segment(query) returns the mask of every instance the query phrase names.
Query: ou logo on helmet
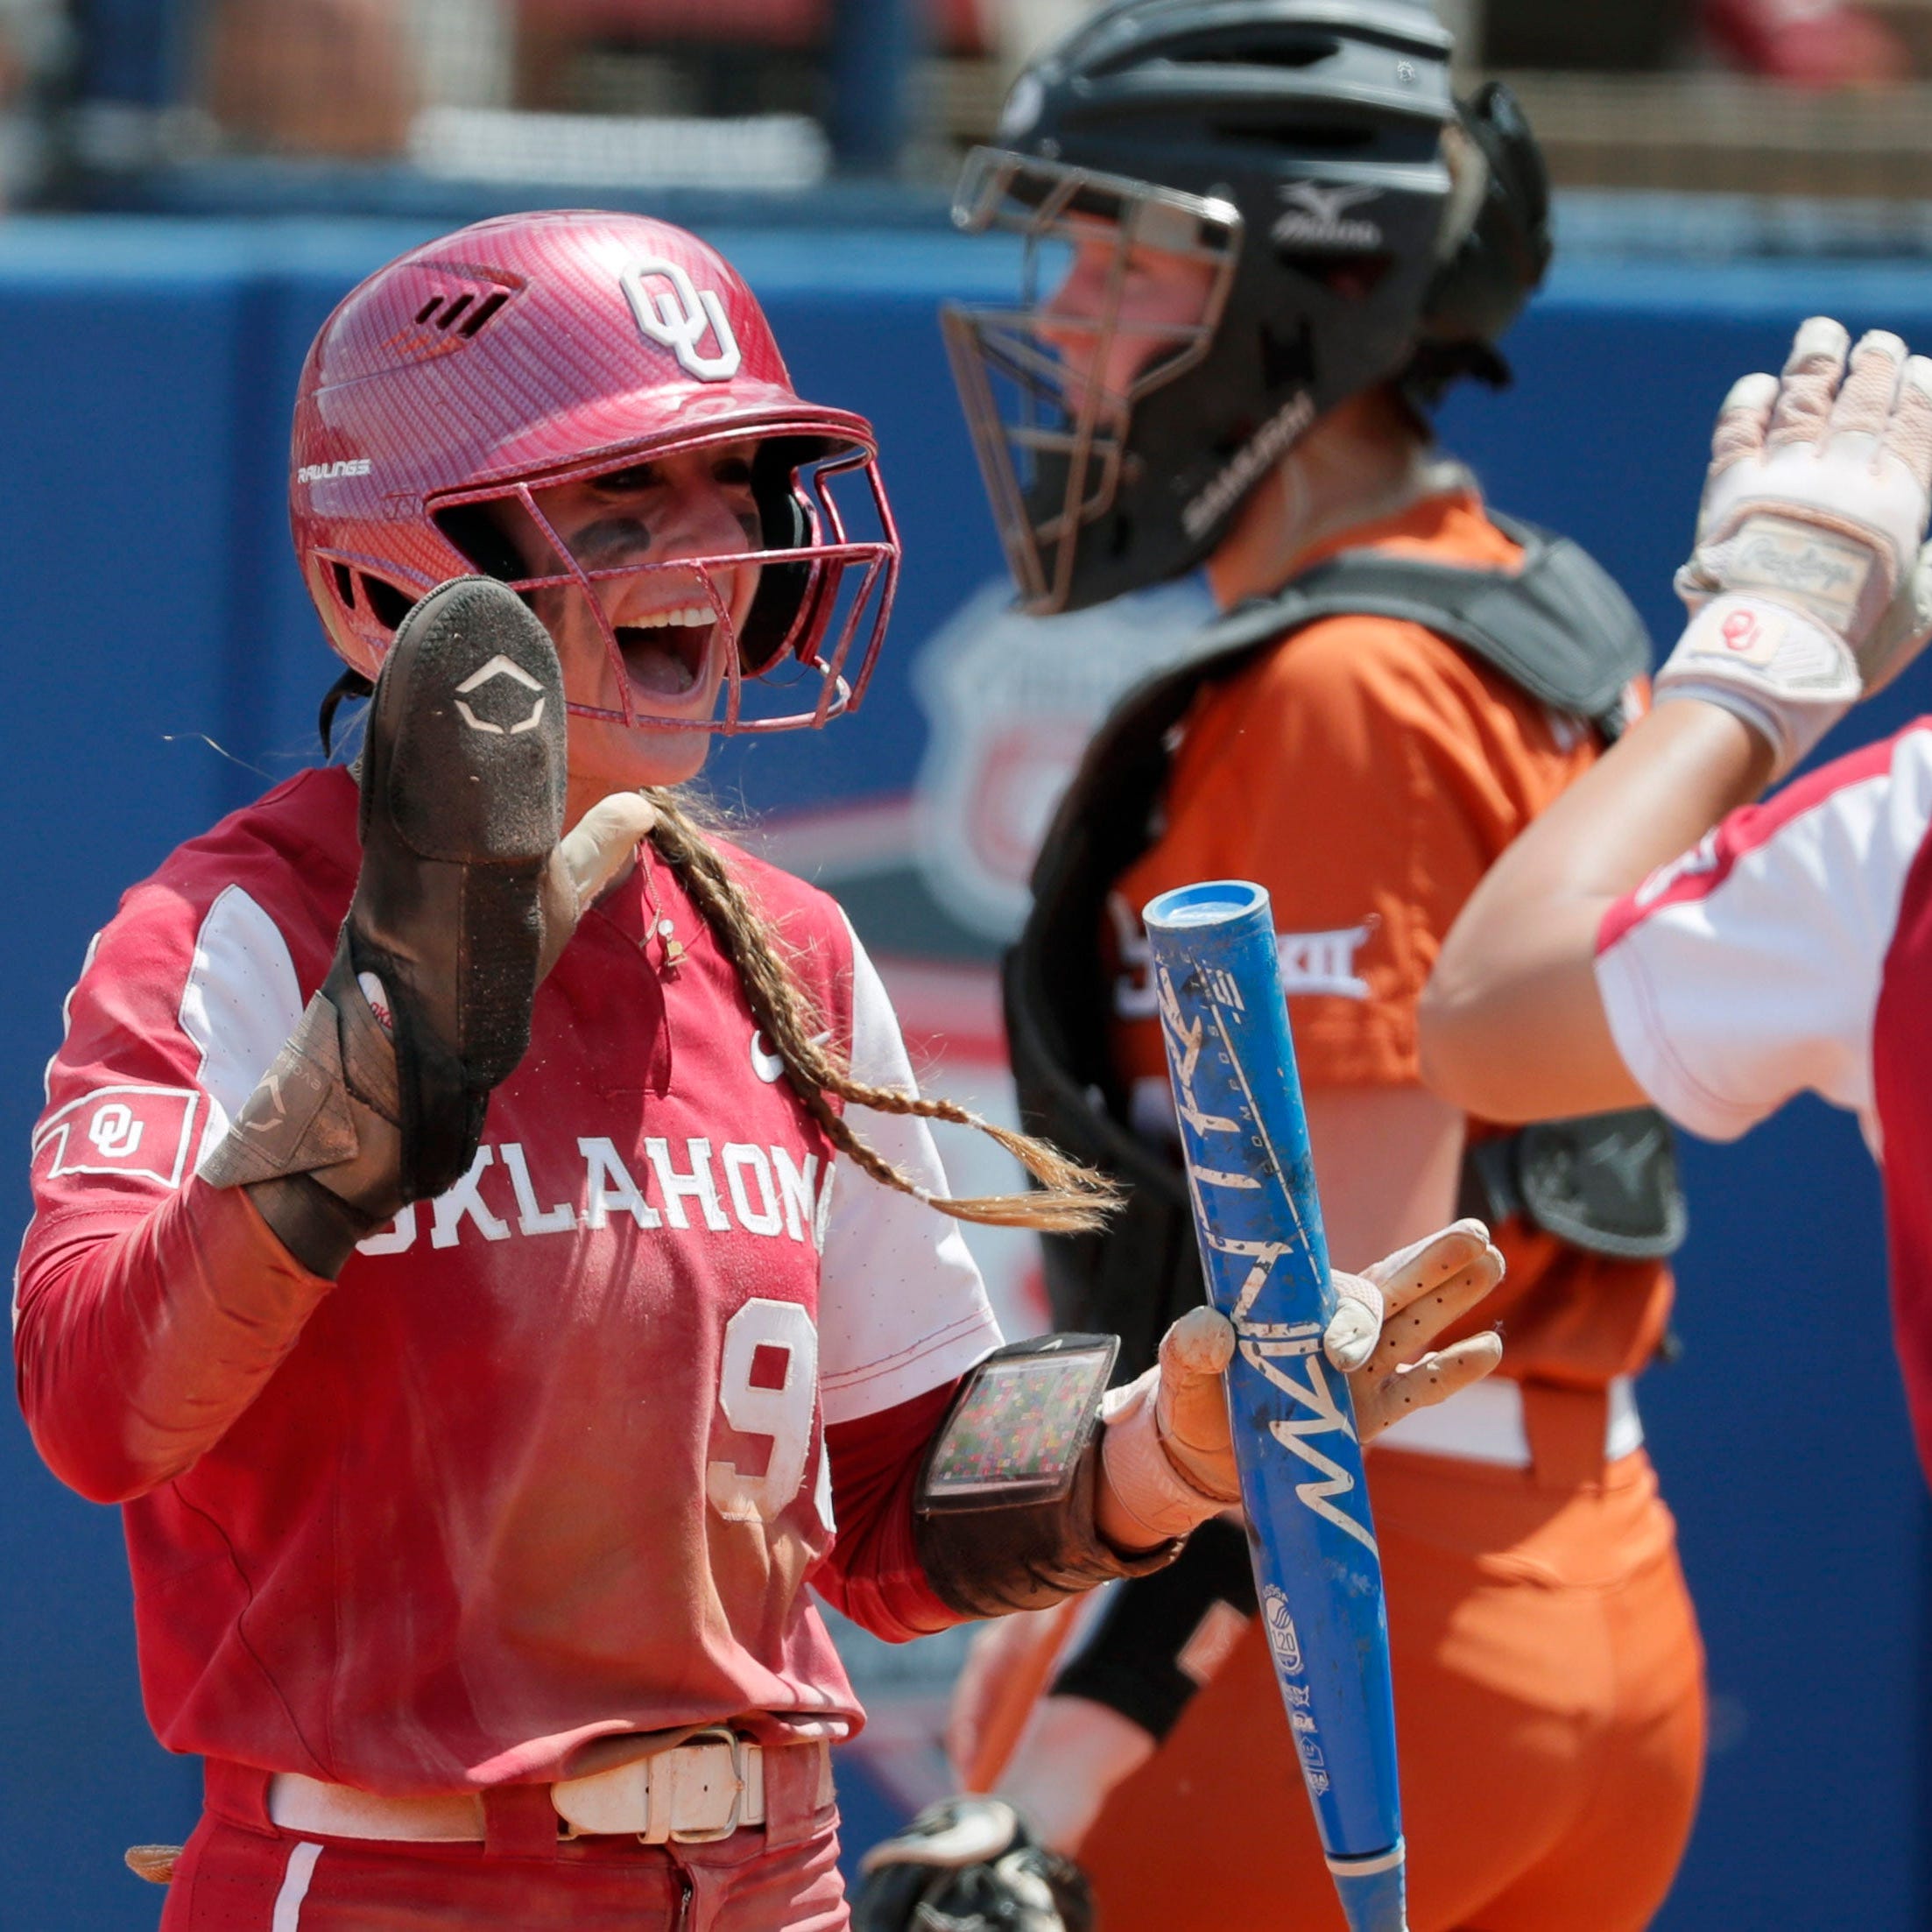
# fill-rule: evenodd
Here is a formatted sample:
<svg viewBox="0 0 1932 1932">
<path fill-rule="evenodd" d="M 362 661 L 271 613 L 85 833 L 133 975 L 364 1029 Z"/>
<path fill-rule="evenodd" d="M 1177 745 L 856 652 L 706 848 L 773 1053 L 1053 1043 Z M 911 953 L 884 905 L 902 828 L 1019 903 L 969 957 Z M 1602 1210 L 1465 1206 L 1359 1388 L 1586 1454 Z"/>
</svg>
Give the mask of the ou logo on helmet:
<svg viewBox="0 0 1932 1932">
<path fill-rule="evenodd" d="M 624 271 L 621 281 L 640 331 L 649 340 L 672 351 L 687 372 L 705 382 L 724 380 L 738 373 L 743 355 L 724 307 L 715 291 L 697 289 L 683 266 L 659 259 L 633 264 Z M 708 335 L 716 346 L 709 352 L 702 347 Z"/>
</svg>

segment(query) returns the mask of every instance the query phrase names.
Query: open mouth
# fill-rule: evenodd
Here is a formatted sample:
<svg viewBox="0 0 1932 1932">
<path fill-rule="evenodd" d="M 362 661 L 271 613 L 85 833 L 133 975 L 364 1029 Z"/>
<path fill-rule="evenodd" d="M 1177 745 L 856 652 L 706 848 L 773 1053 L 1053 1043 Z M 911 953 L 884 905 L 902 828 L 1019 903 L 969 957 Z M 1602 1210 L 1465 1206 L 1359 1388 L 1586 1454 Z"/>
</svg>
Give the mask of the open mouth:
<svg viewBox="0 0 1932 1932">
<path fill-rule="evenodd" d="M 615 625 L 615 633 L 630 680 L 636 689 L 653 697 L 679 697 L 691 693 L 702 680 L 716 627 L 716 613 L 709 604 L 694 604 L 649 614 L 634 623 Z"/>
</svg>

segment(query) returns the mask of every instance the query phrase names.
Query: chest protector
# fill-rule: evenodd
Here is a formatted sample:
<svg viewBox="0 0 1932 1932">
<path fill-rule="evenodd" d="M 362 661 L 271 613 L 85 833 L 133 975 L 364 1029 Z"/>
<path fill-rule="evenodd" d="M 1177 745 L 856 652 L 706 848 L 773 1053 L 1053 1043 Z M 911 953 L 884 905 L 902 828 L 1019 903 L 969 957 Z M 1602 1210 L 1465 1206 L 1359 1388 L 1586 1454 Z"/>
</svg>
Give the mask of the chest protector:
<svg viewBox="0 0 1932 1932">
<path fill-rule="evenodd" d="M 1414 623 L 1445 638 L 1555 712 L 1584 723 L 1607 744 L 1623 730 L 1625 691 L 1650 668 L 1650 645 L 1640 619 L 1609 575 L 1570 540 L 1496 516 L 1525 555 L 1515 573 L 1461 568 L 1357 551 L 1318 565 L 1270 597 L 1250 601 L 1206 628 L 1188 661 L 1130 692 L 1099 730 L 1064 798 L 1035 866 L 1033 911 L 1003 972 L 1005 1016 L 1021 1114 L 1026 1128 L 1125 1182 L 1128 1202 L 1107 1234 L 1044 1237 L 1044 1273 L 1057 1327 L 1119 1334 L 1119 1375 L 1132 1378 L 1150 1364 L 1167 1325 L 1202 1297 L 1202 1285 L 1185 1180 L 1172 1150 L 1144 1140 L 1125 1124 L 1126 1098 L 1109 1047 L 1111 991 L 1099 947 L 1106 901 L 1117 879 L 1153 843 L 1176 731 L 1198 696 L 1317 620 L 1343 614 L 1379 616 Z M 1687 1223 L 1669 1125 L 1652 1109 L 1541 1125 L 1473 1146 L 1465 1158 L 1461 1210 L 1498 1223 L 1518 1215 L 1584 1252 L 1630 1260 L 1662 1258 L 1680 1246 Z"/>
</svg>

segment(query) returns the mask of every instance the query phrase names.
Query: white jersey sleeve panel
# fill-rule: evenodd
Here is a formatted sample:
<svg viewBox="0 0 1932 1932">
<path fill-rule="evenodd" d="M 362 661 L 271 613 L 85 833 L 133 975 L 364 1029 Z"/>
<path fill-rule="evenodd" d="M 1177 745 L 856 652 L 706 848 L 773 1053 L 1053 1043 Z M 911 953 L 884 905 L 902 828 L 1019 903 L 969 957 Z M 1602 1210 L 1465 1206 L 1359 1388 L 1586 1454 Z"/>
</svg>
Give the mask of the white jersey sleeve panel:
<svg viewBox="0 0 1932 1932">
<path fill-rule="evenodd" d="M 821 1257 L 820 1308 L 821 1397 L 827 1423 L 849 1421 L 896 1406 L 961 1376 L 1003 1339 L 978 1271 L 955 1223 L 911 1196 L 881 1184 L 845 1160 L 838 1166 Z M 854 934 L 852 1072 L 864 1083 L 915 1091 L 916 1083 L 895 1013 L 876 969 Z M 850 1116 L 855 1130 L 904 1173 L 936 1195 L 948 1188 L 930 1128 L 923 1119 L 854 1108 Z"/>
<path fill-rule="evenodd" d="M 1879 994 L 1907 876 L 1932 821 L 1932 730 L 1912 729 L 1894 741 L 1888 764 L 1850 760 L 1843 780 L 1781 808 L 1780 800 L 1728 821 L 1693 853 L 1653 875 L 1628 903 L 1627 923 L 1598 954 L 1596 973 L 1612 1036 L 1633 1078 L 1667 1114 L 1688 1129 L 1716 1140 L 1737 1138 L 1802 1090 L 1856 1112 L 1876 1150 L 1871 1042 Z"/>
<path fill-rule="evenodd" d="M 269 913 L 240 886 L 229 885 L 218 895 L 201 925 L 179 1012 L 180 1026 L 201 1054 L 198 1079 L 210 1103 L 196 1168 L 208 1157 L 295 1028 L 303 1007 L 296 970 L 286 942 Z"/>
</svg>

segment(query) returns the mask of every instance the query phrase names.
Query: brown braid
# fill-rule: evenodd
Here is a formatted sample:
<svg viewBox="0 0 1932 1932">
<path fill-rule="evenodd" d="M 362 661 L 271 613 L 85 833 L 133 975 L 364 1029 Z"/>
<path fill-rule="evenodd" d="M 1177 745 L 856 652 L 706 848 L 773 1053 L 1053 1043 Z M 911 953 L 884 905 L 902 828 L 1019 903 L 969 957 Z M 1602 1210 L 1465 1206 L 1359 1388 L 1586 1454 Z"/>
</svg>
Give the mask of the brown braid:
<svg viewBox="0 0 1932 1932">
<path fill-rule="evenodd" d="M 1003 1128 L 952 1101 L 862 1083 L 813 1037 L 814 1018 L 807 994 L 786 961 L 772 928 L 732 878 L 716 849 L 669 792 L 654 788 L 645 793 L 658 814 L 651 840 L 674 871 L 735 967 L 761 1029 L 781 1061 L 790 1084 L 834 1145 L 871 1177 L 953 1217 L 994 1226 L 1028 1227 L 1051 1232 L 1087 1232 L 1103 1227 L 1118 1202 L 1118 1189 L 1108 1178 L 1076 1163 L 1042 1140 Z M 828 1099 L 829 1095 L 878 1111 L 935 1119 L 975 1128 L 1014 1155 L 1040 1186 L 1035 1192 L 952 1199 L 929 1193 L 867 1144 Z"/>
</svg>

